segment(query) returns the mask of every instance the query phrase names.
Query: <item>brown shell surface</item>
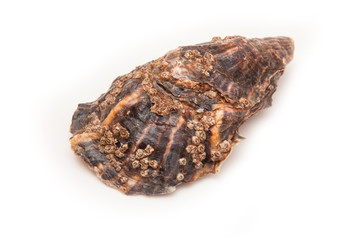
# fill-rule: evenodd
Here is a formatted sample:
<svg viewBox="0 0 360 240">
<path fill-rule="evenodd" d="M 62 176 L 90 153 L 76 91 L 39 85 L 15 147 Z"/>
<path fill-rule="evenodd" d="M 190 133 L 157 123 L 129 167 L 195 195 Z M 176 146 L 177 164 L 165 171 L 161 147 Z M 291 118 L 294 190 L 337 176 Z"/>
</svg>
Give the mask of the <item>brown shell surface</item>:
<svg viewBox="0 0 360 240">
<path fill-rule="evenodd" d="M 228 156 L 240 137 L 238 130 L 242 123 L 261 109 L 271 105 L 271 97 L 276 89 L 278 80 L 288 62 L 292 60 L 294 48 L 293 40 L 287 37 L 254 38 L 250 39 L 240 36 L 222 38 L 216 37 L 210 42 L 189 46 L 179 47 L 163 56 L 137 68 L 131 72 L 114 80 L 109 90 L 94 102 L 79 104 L 72 118 L 71 132 L 73 135 L 70 140 L 72 149 L 96 174 L 106 184 L 117 189 L 126 194 L 142 194 L 149 195 L 171 193 L 179 184 L 191 182 L 209 173 L 217 173 L 221 164 Z"/>
</svg>

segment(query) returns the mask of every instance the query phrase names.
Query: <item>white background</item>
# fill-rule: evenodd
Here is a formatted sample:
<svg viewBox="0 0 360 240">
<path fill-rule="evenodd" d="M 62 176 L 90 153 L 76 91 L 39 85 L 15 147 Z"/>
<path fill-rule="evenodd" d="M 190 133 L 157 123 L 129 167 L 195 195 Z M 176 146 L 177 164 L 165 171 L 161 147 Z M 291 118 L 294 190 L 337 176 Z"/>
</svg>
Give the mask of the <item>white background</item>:
<svg viewBox="0 0 360 240">
<path fill-rule="evenodd" d="M 360 86 L 359 61 L 359 8 L 352 1 L 194 1 L 0 1 L 0 54 L 1 108 L 0 239 L 284 239 L 360 239 L 360 217 L 359 90 Z M 219 174 L 205 177 L 190 185 L 181 187 L 171 195 L 158 197 L 126 196 L 100 182 L 95 176 L 71 151 L 69 142 L 71 117 L 78 103 L 92 101 L 107 90 L 114 78 L 130 71 L 136 66 L 161 56 L 180 45 L 187 45 L 208 41 L 214 36 L 241 35 L 249 37 L 259 37 L 285 35 L 294 38 L 296 47 L 295 56 L 282 77 L 271 108 L 265 110 L 242 126 L 242 134 L 247 138 L 238 145 L 224 164 Z"/>
</svg>

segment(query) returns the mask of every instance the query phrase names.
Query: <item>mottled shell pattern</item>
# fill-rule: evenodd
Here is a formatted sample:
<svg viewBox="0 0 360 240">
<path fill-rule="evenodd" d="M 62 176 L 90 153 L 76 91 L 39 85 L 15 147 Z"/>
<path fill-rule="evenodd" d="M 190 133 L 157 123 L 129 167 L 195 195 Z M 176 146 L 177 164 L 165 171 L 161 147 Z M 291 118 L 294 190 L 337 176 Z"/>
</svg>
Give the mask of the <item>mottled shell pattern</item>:
<svg viewBox="0 0 360 240">
<path fill-rule="evenodd" d="M 284 71 L 285 67 L 293 57 L 294 44 L 292 39 L 285 37 L 254 38 L 250 39 L 240 36 L 231 36 L 223 39 L 216 37 L 210 42 L 189 46 L 179 47 L 159 58 L 139 67 L 126 75 L 116 78 L 107 92 L 99 97 L 96 101 L 79 105 L 73 116 L 71 128 L 71 148 L 96 174 L 106 184 L 128 194 L 143 194 L 147 195 L 162 194 L 173 192 L 178 184 L 191 182 L 209 173 L 217 173 L 221 164 L 228 156 L 234 145 L 240 138 L 238 130 L 241 124 L 261 109 L 271 105 L 271 97 L 277 86 L 277 81 Z"/>
</svg>

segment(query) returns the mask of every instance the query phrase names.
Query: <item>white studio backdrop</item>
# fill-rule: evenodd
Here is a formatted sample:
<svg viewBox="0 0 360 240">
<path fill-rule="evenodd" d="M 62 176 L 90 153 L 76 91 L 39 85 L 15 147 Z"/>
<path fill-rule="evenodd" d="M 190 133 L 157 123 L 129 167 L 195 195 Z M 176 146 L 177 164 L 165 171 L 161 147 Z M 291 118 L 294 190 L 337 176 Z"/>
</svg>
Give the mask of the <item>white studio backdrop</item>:
<svg viewBox="0 0 360 240">
<path fill-rule="evenodd" d="M 0 9 L 1 153 L 0 239 L 261 239 L 360 239 L 360 209 L 359 98 L 360 78 L 358 72 L 360 38 L 358 8 L 353 1 L 99 1 L 0 1 Z M 295 58 L 288 66 L 273 97 L 273 107 L 263 110 L 240 128 L 246 139 L 237 145 L 217 175 L 207 176 L 194 183 L 179 187 L 173 194 L 159 197 L 126 196 L 100 182 L 92 173 L 71 151 L 69 142 L 71 117 L 78 103 L 93 101 L 110 86 L 113 79 L 179 46 L 209 41 L 214 36 L 224 37 L 228 35 L 242 35 L 247 37 L 288 36 L 295 40 Z"/>
</svg>

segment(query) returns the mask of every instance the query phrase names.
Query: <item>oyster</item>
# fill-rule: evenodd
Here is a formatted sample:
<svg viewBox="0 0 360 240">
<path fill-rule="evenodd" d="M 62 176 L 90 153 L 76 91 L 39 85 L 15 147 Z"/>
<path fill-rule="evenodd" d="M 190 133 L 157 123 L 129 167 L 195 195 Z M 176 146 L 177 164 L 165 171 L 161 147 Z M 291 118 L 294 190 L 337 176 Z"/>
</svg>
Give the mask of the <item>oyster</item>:
<svg viewBox="0 0 360 240">
<path fill-rule="evenodd" d="M 235 144 L 241 138 L 238 131 L 240 125 L 261 109 L 271 105 L 271 98 L 277 86 L 277 82 L 285 67 L 293 57 L 294 44 L 292 39 L 285 37 L 254 38 L 250 39 L 240 36 L 231 36 L 223 39 L 216 37 L 210 42 L 189 46 L 179 47 L 159 58 L 137 68 L 128 74 L 115 79 L 109 90 L 94 102 L 79 104 L 72 118 L 71 132 L 73 135 L 70 140 L 72 149 L 97 175 L 106 184 L 128 194 L 143 194 L 148 195 L 168 193 L 174 191 L 177 185 L 193 181 L 209 173 L 218 173 L 221 164 L 228 156 Z"/>
</svg>

